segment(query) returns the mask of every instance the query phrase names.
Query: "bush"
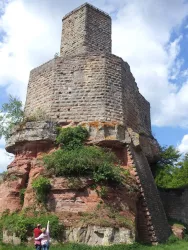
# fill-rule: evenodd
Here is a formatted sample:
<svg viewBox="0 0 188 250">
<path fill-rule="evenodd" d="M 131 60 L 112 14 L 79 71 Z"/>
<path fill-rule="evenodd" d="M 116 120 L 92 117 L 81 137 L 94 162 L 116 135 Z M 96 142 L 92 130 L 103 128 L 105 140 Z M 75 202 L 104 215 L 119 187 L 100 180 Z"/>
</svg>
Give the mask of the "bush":
<svg viewBox="0 0 188 250">
<path fill-rule="evenodd" d="M 39 177 L 33 181 L 32 186 L 36 193 L 37 201 L 45 204 L 47 199 L 47 196 L 51 188 L 50 181 L 48 178 L 44 177 L 40 176 L 42 177 Z"/>
<path fill-rule="evenodd" d="M 49 170 L 53 169 L 56 176 L 89 176 L 93 178 L 96 183 L 105 182 L 114 182 L 121 183 L 121 169 L 119 166 L 115 166 L 114 163 L 117 159 L 115 155 L 111 152 L 103 149 L 99 147 L 91 146 L 85 147 L 87 146 L 83 146 L 70 151 L 64 150 L 58 150 L 49 155 L 44 156 L 43 160 L 47 169 Z"/>
<path fill-rule="evenodd" d="M 17 236 L 20 237 L 22 241 L 26 241 L 28 235 L 33 235 L 33 229 L 37 226 L 35 225 L 39 223 L 44 227 L 46 227 L 47 222 L 49 219 L 50 223 L 50 233 L 51 237 L 58 240 L 60 237 L 63 227 L 63 225 L 59 224 L 59 220 L 57 216 L 48 214 L 44 214 L 33 217 L 34 216 L 29 216 L 23 212 L 19 214 L 15 212 L 15 213 L 10 214 L 6 213 L 1 216 L 0 221 L 0 227 L 6 230 L 10 233 L 16 233 Z"/>
<path fill-rule="evenodd" d="M 26 189 L 27 188 L 24 188 L 20 190 L 19 194 L 20 200 L 20 204 L 23 205 L 24 201 L 24 197 Z"/>
<path fill-rule="evenodd" d="M 63 149 L 70 150 L 75 149 L 83 145 L 84 141 L 86 140 L 88 136 L 88 132 L 87 129 L 80 126 L 75 127 L 62 128 L 60 128 L 58 132 L 59 132 L 57 137 L 56 139 L 57 143 L 62 145 Z"/>
<path fill-rule="evenodd" d="M 172 234 L 168 239 L 167 244 L 171 244 L 176 242 L 180 240 L 180 239 L 176 237 L 176 236 Z"/>
</svg>

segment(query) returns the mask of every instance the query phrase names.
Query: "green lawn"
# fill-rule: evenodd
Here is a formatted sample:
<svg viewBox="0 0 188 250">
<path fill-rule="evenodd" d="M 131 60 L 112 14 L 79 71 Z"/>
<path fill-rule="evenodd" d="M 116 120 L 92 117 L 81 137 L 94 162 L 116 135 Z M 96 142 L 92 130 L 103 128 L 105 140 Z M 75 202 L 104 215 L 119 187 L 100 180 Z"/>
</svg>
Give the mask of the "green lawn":
<svg viewBox="0 0 188 250">
<path fill-rule="evenodd" d="M 173 243 L 169 243 L 164 245 L 152 246 L 147 246 L 138 244 L 128 245 L 117 245 L 105 247 L 98 246 L 94 247 L 90 247 L 86 245 L 76 244 L 68 244 L 55 246 L 51 246 L 50 249 L 51 250 L 188 250 L 188 242 L 183 240 L 181 241 L 177 241 Z M 0 245 L 0 250 L 30 250 L 34 249 L 34 247 L 18 246 L 17 247 L 15 246 Z"/>
</svg>

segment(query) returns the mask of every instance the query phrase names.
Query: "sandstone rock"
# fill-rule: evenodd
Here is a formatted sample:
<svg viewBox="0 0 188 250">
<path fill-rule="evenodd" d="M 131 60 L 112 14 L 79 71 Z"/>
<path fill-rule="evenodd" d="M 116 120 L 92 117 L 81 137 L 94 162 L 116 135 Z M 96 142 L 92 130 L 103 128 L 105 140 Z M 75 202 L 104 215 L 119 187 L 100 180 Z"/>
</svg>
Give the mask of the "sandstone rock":
<svg viewBox="0 0 188 250">
<path fill-rule="evenodd" d="M 81 243 L 95 246 L 96 245 L 104 245 L 104 246 L 112 244 L 122 244 L 120 243 L 130 244 L 134 243 L 135 239 L 135 234 L 130 230 L 126 228 L 121 227 L 121 228 L 106 227 L 94 226 L 89 226 L 87 227 L 77 227 L 65 228 L 63 232 L 62 239 L 60 239 L 64 242 Z M 3 242 L 15 245 L 19 245 L 21 242 L 21 238 L 17 237 L 15 233 L 10 233 L 6 230 L 4 230 L 3 233 Z M 28 241 L 33 243 L 33 240 L 29 237 L 28 236 Z M 53 238 L 52 241 L 53 243 Z"/>
<path fill-rule="evenodd" d="M 140 135 L 132 130 L 131 128 L 127 128 L 128 134 L 129 132 L 130 137 L 135 149 L 137 150 L 141 150 L 140 139 Z"/>
<path fill-rule="evenodd" d="M 30 165 L 31 159 L 32 159 L 30 155 L 25 154 L 21 155 L 18 154 L 13 161 L 8 167 L 8 170 L 5 179 L 5 181 L 1 183 L 0 188 L 0 205 L 1 203 L 0 209 L 0 213 L 8 209 L 12 212 L 18 210 L 22 209 L 21 208 L 19 193 L 21 189 L 26 187 L 29 177 Z"/>
<path fill-rule="evenodd" d="M 16 245 L 20 245 L 21 243 L 21 239 L 18 237 L 17 237 L 15 233 L 12 234 L 10 233 L 6 230 L 4 230 L 3 233 L 3 243 Z"/>
<path fill-rule="evenodd" d="M 21 188 L 21 179 L 19 178 L 18 180 L 12 181 L 6 181 L 0 184 L 0 213 L 4 212 L 6 210 L 10 210 L 10 212 L 13 212 L 17 210 L 20 210 L 22 206 L 21 207 L 19 195 L 19 191 Z"/>
<path fill-rule="evenodd" d="M 172 231 L 175 236 L 180 239 L 183 239 L 184 237 L 186 228 L 182 225 L 176 224 L 175 224 L 171 227 L 172 229 Z"/>
<path fill-rule="evenodd" d="M 13 130 L 10 136 L 10 137 L 6 143 L 6 148 L 7 152 L 14 153 L 18 151 L 19 151 L 19 147 L 23 145 L 25 150 L 28 148 L 35 147 L 37 146 L 37 142 L 41 141 L 40 142 L 40 144 L 45 144 L 46 141 L 49 145 L 49 142 L 53 143 L 55 141 L 56 135 L 56 124 L 52 122 L 45 122 L 39 121 L 41 122 L 27 122 L 23 125 L 16 126 Z M 23 147 L 21 150 L 23 151 Z M 28 144 L 26 143 L 29 142 Z"/>
<path fill-rule="evenodd" d="M 90 245 L 103 245 L 118 244 L 123 243 L 130 244 L 134 242 L 135 241 L 135 237 L 134 233 L 130 230 L 125 228 L 113 228 L 109 227 L 91 226 L 87 226 L 89 227 L 72 228 L 66 229 L 64 233 L 64 240 L 69 242 L 73 242 L 84 243 Z"/>
<path fill-rule="evenodd" d="M 146 135 L 140 135 L 140 145 L 142 150 L 147 158 L 149 162 L 150 163 L 154 163 L 158 161 L 160 157 L 160 149 L 159 144 L 155 138 L 149 137 Z"/>
</svg>

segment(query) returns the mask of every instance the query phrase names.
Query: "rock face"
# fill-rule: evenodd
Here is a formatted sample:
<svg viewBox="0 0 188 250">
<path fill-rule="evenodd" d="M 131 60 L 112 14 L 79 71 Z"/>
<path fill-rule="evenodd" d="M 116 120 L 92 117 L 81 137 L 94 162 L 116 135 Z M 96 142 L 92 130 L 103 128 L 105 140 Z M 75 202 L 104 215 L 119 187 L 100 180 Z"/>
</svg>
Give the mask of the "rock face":
<svg viewBox="0 0 188 250">
<path fill-rule="evenodd" d="M 8 173 L 4 181 L 0 185 L 0 200 L 1 204 L 0 213 L 7 209 L 14 211 L 29 208 L 40 210 L 40 206 L 36 201 L 35 193 L 32 188 L 32 183 L 39 175 L 48 176 L 50 180 L 52 188 L 47 198 L 47 209 L 51 212 L 57 214 L 66 228 L 62 239 L 90 244 L 132 243 L 135 239 L 149 243 L 163 242 L 168 238 L 170 231 L 161 201 L 156 188 L 149 164 L 155 162 L 159 154 L 159 147 L 157 142 L 151 134 L 150 111 L 150 105 L 140 93 L 134 78 L 131 73 L 129 65 L 120 58 L 111 54 L 111 20 L 109 16 L 89 4 L 85 4 L 67 15 L 63 20 L 64 24 L 62 34 L 61 55 L 41 66 L 31 71 L 28 88 L 25 109 L 25 115 L 29 121 L 36 116 L 38 111 L 45 113 L 45 118 L 41 121 L 26 122 L 14 128 L 6 146 L 6 151 L 15 154 L 15 159 L 8 167 Z M 79 125 L 86 127 L 90 135 L 85 145 L 96 145 L 110 148 L 118 157 L 122 168 L 130 171 L 130 179 L 121 187 L 108 187 L 105 197 L 100 197 L 99 192 L 101 187 L 91 188 L 92 180 L 88 178 L 76 178 L 72 180 L 68 178 L 58 177 L 46 172 L 42 159 L 43 155 L 59 149 L 55 142 L 57 125 L 63 127 Z M 20 190 L 26 188 L 23 204 L 20 204 Z M 110 211 L 111 207 L 117 209 L 115 214 Z"/>
<path fill-rule="evenodd" d="M 89 226 L 85 228 L 72 228 L 65 230 L 64 234 L 64 238 L 66 241 L 83 243 L 91 245 L 102 245 L 119 244 L 123 243 L 130 244 L 134 242 L 135 240 L 135 236 L 132 231 L 126 228 L 113 228 L 107 227 L 93 226 Z"/>
<path fill-rule="evenodd" d="M 26 186 L 27 180 L 28 182 L 28 177 L 30 169 L 30 164 L 32 157 L 28 155 L 17 155 L 14 160 L 10 165 L 8 168 L 8 173 L 6 174 L 5 181 L 0 183 L 0 202 L 1 204 L 0 209 L 0 213 L 8 209 L 12 211 L 20 210 L 22 206 L 21 206 L 20 202 L 19 191 Z"/>
<path fill-rule="evenodd" d="M 62 240 L 65 242 L 70 242 L 81 243 L 95 246 L 98 245 L 102 245 L 119 244 L 123 243 L 126 244 L 130 244 L 134 242 L 135 240 L 135 236 L 132 231 L 126 228 L 115 228 L 109 227 L 91 226 L 87 226 L 89 227 L 67 228 L 63 231 Z M 4 230 L 3 235 L 3 241 L 4 243 L 8 243 L 16 245 L 19 245 L 21 242 L 20 238 L 18 238 L 15 234 L 11 234 Z M 34 243 L 32 239 L 29 239 L 30 243 Z"/>
<path fill-rule="evenodd" d="M 33 147 L 32 151 L 38 151 L 43 150 L 40 148 L 44 148 L 46 143 L 48 145 L 47 148 L 48 148 L 50 144 L 55 142 L 56 134 L 56 124 L 52 122 L 49 122 L 41 121 L 39 122 L 27 122 L 23 124 L 17 126 L 12 130 L 11 135 L 7 142 L 6 143 L 6 151 L 10 153 L 14 153 L 14 154 L 20 151 L 22 152 L 25 151 L 31 150 L 32 146 Z"/>
<path fill-rule="evenodd" d="M 79 228 L 91 226 L 100 226 L 103 219 L 97 214 L 98 220 L 88 220 L 88 224 L 83 224 L 83 218 L 81 213 L 86 212 L 92 214 L 96 214 L 96 208 L 102 202 L 108 205 L 113 204 L 125 218 L 131 218 L 132 223 L 138 222 L 135 228 L 126 228 L 140 240 L 148 242 L 155 242 L 166 237 L 165 233 L 168 234 L 168 229 L 163 231 L 163 236 L 159 233 L 166 223 L 163 208 L 158 197 L 157 191 L 148 164 L 145 152 L 142 148 L 141 140 L 141 136 L 130 129 L 126 129 L 121 125 L 117 123 L 100 123 L 102 122 L 88 123 L 85 122 L 80 125 L 87 127 L 90 135 L 86 143 L 103 146 L 111 148 L 120 160 L 123 168 L 129 169 L 133 178 L 132 184 L 128 183 L 123 189 L 108 189 L 107 196 L 101 200 L 96 190 L 91 189 L 92 180 L 87 178 L 76 178 L 76 181 L 61 177 L 49 176 L 53 188 L 49 194 L 47 204 L 48 210 L 57 214 L 66 227 Z M 21 132 L 18 128 L 18 133 L 28 135 L 24 137 L 19 136 L 19 141 L 14 141 L 16 131 L 13 132 L 12 138 L 10 138 L 7 147 L 10 152 L 17 152 L 14 160 L 8 167 L 7 180 L 1 184 L 1 189 L 0 198 L 3 205 L 0 212 L 7 210 L 13 211 L 32 207 L 38 210 L 41 208 L 37 204 L 35 194 L 32 188 L 32 183 L 38 176 L 46 174 L 45 168 L 41 158 L 44 153 L 49 153 L 55 150 L 54 137 L 55 139 L 55 125 L 50 124 L 50 128 L 44 136 L 37 135 L 37 141 L 35 141 L 36 136 L 30 136 L 37 134 L 37 128 L 45 129 L 50 123 L 32 122 L 31 125 L 27 123 Z M 119 228 L 116 220 L 110 220 L 105 211 L 99 210 L 104 218 L 109 221 L 108 227 L 113 229 L 112 234 L 119 233 L 114 228 Z M 23 206 L 20 203 L 19 193 L 22 188 L 26 188 Z M 139 151 L 145 159 L 143 164 L 139 159 L 135 164 L 133 159 L 136 158 Z M 86 236 L 89 229 L 84 230 Z M 156 156 L 151 154 L 150 159 Z M 161 218 L 160 220 L 155 221 L 155 218 Z M 137 189 L 140 189 L 140 196 L 138 193 Z M 72 122 L 69 126 L 75 126 Z M 150 186 L 146 185 L 149 180 Z M 127 147 L 132 147 L 130 151 Z M 152 199 L 154 194 L 155 200 Z M 83 242 L 87 241 L 86 238 Z"/>
<path fill-rule="evenodd" d="M 173 225 L 172 227 L 172 231 L 175 236 L 180 239 L 183 239 L 185 235 L 186 228 L 184 226 L 178 225 Z"/>
</svg>

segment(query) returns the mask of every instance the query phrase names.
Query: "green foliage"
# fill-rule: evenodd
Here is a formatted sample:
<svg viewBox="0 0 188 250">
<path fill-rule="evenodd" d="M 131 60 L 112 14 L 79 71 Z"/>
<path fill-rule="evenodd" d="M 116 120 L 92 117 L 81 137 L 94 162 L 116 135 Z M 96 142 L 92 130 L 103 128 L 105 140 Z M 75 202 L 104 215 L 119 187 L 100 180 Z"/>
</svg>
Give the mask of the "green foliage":
<svg viewBox="0 0 188 250">
<path fill-rule="evenodd" d="M 178 241 L 179 241 L 179 237 L 178 239 L 173 233 L 168 239 L 167 244 L 172 244 Z"/>
<path fill-rule="evenodd" d="M 72 150 L 77 148 L 83 145 L 84 141 L 86 140 L 88 136 L 88 132 L 87 129 L 80 126 L 76 126 L 78 127 L 70 127 L 61 129 L 60 127 L 58 135 L 56 139 L 57 143 L 61 145 L 63 148 L 64 149 L 68 150 Z"/>
<path fill-rule="evenodd" d="M 108 187 L 104 186 L 101 186 L 99 191 L 98 188 L 96 191 L 99 197 L 104 198 L 105 198 L 108 192 Z"/>
<path fill-rule="evenodd" d="M 178 163 L 178 161 L 181 155 L 179 151 L 175 148 L 173 147 L 175 146 L 171 146 L 167 147 L 161 147 L 160 152 L 160 160 L 158 162 L 158 167 L 161 168 L 162 168 L 167 165 L 171 165 L 173 166 Z"/>
<path fill-rule="evenodd" d="M 86 176 L 91 177 L 95 183 L 121 183 L 123 174 L 122 175 L 123 170 L 119 166 L 115 166 L 114 163 L 118 161 L 114 153 L 106 149 L 94 146 L 85 146 L 83 145 L 88 136 L 88 130 L 80 126 L 76 126 L 78 127 L 59 128 L 59 132 L 56 140 L 63 148 L 43 157 L 44 163 L 48 171 L 52 171 L 57 176 L 77 177 Z"/>
<path fill-rule="evenodd" d="M 83 184 L 81 179 L 77 177 L 68 177 L 68 187 L 72 189 L 76 189 L 76 190 L 80 188 L 82 185 Z"/>
<path fill-rule="evenodd" d="M 39 177 L 32 182 L 32 186 L 36 193 L 37 201 L 41 203 L 44 203 L 45 205 L 47 198 L 47 196 L 51 188 L 50 181 L 48 178 L 44 177 L 40 176 L 42 177 Z"/>
<path fill-rule="evenodd" d="M 172 146 L 166 148 L 165 147 L 161 149 L 161 159 L 157 164 L 157 169 L 155 179 L 157 186 L 163 188 L 179 188 L 188 186 L 188 157 L 187 153 L 182 159 L 180 152 L 177 150 Z"/>
<path fill-rule="evenodd" d="M 91 146 L 81 146 L 72 150 L 58 150 L 49 155 L 44 156 L 43 160 L 47 169 L 49 170 L 53 169 L 56 176 L 77 176 L 75 177 L 84 176 L 89 176 L 93 178 L 96 183 L 105 182 L 112 182 L 121 183 L 121 169 L 119 166 L 115 166 L 114 163 L 117 159 L 115 155 L 111 152 L 99 147 Z"/>
<path fill-rule="evenodd" d="M 138 244 L 139 243 L 129 244 L 112 245 L 108 246 L 91 246 L 82 244 L 74 243 L 67 243 L 56 245 L 53 246 L 53 245 L 50 246 L 50 250 L 187 250 L 187 242 L 184 240 L 180 240 L 173 243 L 164 244 L 160 244 L 156 246 L 153 246 Z M 9 245 L 1 244 L 0 247 L 1 250 L 33 250 L 33 246 L 27 246 L 27 247 L 23 245 L 21 246 Z"/>
<path fill-rule="evenodd" d="M 39 223 L 44 227 L 46 227 L 47 222 L 49 219 L 50 223 L 50 233 L 52 238 L 57 239 L 60 237 L 63 227 L 60 223 L 59 225 L 59 220 L 57 216 L 48 214 L 39 214 L 34 217 L 32 216 L 28 216 L 25 212 L 19 213 L 14 213 L 10 214 L 6 213 L 4 213 L 0 219 L 0 227 L 6 230 L 10 233 L 16 233 L 17 236 L 21 238 L 22 241 L 26 241 L 28 235 L 32 236 L 33 234 L 33 229 L 37 226 L 35 225 Z"/>
<path fill-rule="evenodd" d="M 20 200 L 20 204 L 23 205 L 24 201 L 24 197 L 26 189 L 27 188 L 24 188 L 20 190 L 19 194 Z"/>
<path fill-rule="evenodd" d="M 113 227 L 117 228 L 124 227 L 128 228 L 133 231 L 135 230 L 135 225 L 134 221 L 127 217 L 120 214 L 120 210 L 116 207 L 103 203 L 102 204 L 98 204 L 98 205 L 94 211 L 91 212 L 93 213 L 85 212 L 81 212 L 81 218 L 82 226 L 93 225 L 97 225 L 103 227 Z"/>
<path fill-rule="evenodd" d="M 3 135 L 7 141 L 8 137 L 9 139 L 10 133 L 11 131 L 14 126 L 22 122 L 23 120 L 23 109 L 22 102 L 18 99 L 17 98 L 10 95 L 9 98 L 9 102 L 2 105 L 0 112 L 0 139 Z"/>
</svg>

